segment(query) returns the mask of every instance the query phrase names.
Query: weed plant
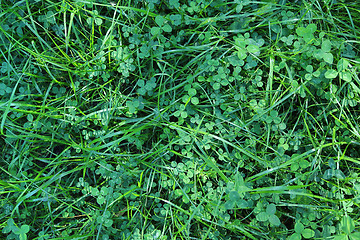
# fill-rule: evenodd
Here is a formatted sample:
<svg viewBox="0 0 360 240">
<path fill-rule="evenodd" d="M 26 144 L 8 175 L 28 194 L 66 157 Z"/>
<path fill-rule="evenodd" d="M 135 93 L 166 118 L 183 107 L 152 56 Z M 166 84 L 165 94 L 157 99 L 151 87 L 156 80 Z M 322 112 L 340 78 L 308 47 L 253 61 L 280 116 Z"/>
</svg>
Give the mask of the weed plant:
<svg viewBox="0 0 360 240">
<path fill-rule="evenodd" d="M 360 84 L 359 73 L 360 13 L 358 1 L 332 0 L 236 0 L 232 1 L 212 0 L 84 0 L 47 1 L 43 0 L 1 0 L 0 7 L 0 239 L 119 239 L 123 240 L 156 239 L 318 239 L 359 240 L 360 168 Z"/>
</svg>

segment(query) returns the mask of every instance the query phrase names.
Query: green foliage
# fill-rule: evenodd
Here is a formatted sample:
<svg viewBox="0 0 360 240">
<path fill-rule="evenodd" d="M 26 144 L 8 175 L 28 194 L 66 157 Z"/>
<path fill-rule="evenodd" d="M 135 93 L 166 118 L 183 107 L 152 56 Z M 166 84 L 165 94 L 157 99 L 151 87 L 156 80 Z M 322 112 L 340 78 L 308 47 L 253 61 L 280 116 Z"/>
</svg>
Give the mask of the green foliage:
<svg viewBox="0 0 360 240">
<path fill-rule="evenodd" d="M 0 3 L 0 189 L 1 239 L 276 239 L 359 239 L 358 221 L 360 197 L 359 158 L 359 113 L 357 109 L 360 100 L 359 53 L 360 19 L 356 1 L 254 1 L 243 0 L 227 1 L 194 0 L 98 1 L 53 1 L 31 0 L 18 2 L 10 0 Z"/>
<path fill-rule="evenodd" d="M 337 235 L 333 238 L 337 240 L 343 239 L 347 239 L 354 240 L 359 238 L 360 236 L 360 232 L 354 232 L 355 228 L 355 223 L 353 219 L 349 216 L 344 216 L 341 220 L 340 227 L 341 225 L 341 230 L 343 233 L 344 234 Z"/>
<path fill-rule="evenodd" d="M 2 230 L 3 233 L 10 233 L 10 232 L 15 235 L 18 239 L 22 240 L 26 240 L 27 238 L 27 234 L 30 230 L 30 229 L 29 225 L 23 224 L 25 225 L 21 225 L 21 227 L 17 226 L 12 218 L 9 218 L 7 222 L 7 224 Z"/>
</svg>

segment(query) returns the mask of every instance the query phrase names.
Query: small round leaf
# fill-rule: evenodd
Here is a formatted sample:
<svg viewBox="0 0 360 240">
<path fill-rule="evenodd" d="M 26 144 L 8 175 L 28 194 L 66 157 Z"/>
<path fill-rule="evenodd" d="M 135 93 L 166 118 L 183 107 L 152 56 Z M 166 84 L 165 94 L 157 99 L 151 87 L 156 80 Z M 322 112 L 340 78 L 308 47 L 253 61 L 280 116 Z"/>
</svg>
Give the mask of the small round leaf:
<svg viewBox="0 0 360 240">
<path fill-rule="evenodd" d="M 196 89 L 191 88 L 188 90 L 188 94 L 191 96 L 195 96 L 197 92 Z"/>
<path fill-rule="evenodd" d="M 165 20 L 165 18 L 163 16 L 159 15 L 157 17 L 156 15 L 155 22 L 160 26 L 162 26 L 164 24 Z"/>
<path fill-rule="evenodd" d="M 199 104 L 199 99 L 196 97 L 192 97 L 191 99 L 191 103 L 195 105 Z"/>
<path fill-rule="evenodd" d="M 260 212 L 257 216 L 256 214 L 256 219 L 259 221 L 263 222 L 268 220 L 269 219 L 269 215 L 265 212 Z"/>
<path fill-rule="evenodd" d="M 334 57 L 333 56 L 331 53 L 324 53 L 323 56 L 324 61 L 330 64 L 334 63 L 333 62 Z"/>
<path fill-rule="evenodd" d="M 300 233 L 302 233 L 304 229 L 304 225 L 300 222 L 299 222 L 295 224 L 294 228 L 296 233 L 302 234 Z"/>
<path fill-rule="evenodd" d="M 254 45 L 248 45 L 246 49 L 251 53 L 256 53 L 260 51 L 260 48 L 258 46 Z"/>
<path fill-rule="evenodd" d="M 270 215 L 274 215 L 276 212 L 276 208 L 275 204 L 269 204 L 266 209 L 266 213 Z"/>
<path fill-rule="evenodd" d="M 301 240 L 302 236 L 301 238 L 301 234 L 297 233 L 293 233 L 295 234 L 292 234 L 288 240 Z"/>
<path fill-rule="evenodd" d="M 309 239 L 314 237 L 315 236 L 315 232 L 311 229 L 307 229 L 309 228 L 305 229 L 304 229 L 302 233 L 302 235 L 305 239 Z"/>
<path fill-rule="evenodd" d="M 172 31 L 172 29 L 170 25 L 168 24 L 164 25 L 162 28 L 165 32 L 169 32 L 168 33 Z"/>
<path fill-rule="evenodd" d="M 101 195 L 97 198 L 97 203 L 101 205 L 105 202 L 105 197 Z"/>
<path fill-rule="evenodd" d="M 279 226 L 281 223 L 279 218 L 275 215 L 270 215 L 269 220 L 269 221 L 272 225 Z"/>
<path fill-rule="evenodd" d="M 332 69 L 328 69 L 325 73 L 325 78 L 332 79 L 337 77 L 338 73 L 336 70 Z"/>
<path fill-rule="evenodd" d="M 161 32 L 159 27 L 152 27 L 151 30 L 151 34 L 153 35 L 157 35 Z"/>
</svg>

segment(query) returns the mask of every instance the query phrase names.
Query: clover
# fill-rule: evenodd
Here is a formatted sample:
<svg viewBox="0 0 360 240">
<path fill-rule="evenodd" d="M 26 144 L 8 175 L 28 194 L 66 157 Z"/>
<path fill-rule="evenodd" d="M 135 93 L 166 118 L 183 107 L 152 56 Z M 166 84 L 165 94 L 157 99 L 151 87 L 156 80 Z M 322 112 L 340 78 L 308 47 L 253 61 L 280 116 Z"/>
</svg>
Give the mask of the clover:
<svg viewBox="0 0 360 240">
<path fill-rule="evenodd" d="M 299 220 L 295 225 L 294 227 L 295 233 L 292 234 L 289 239 L 290 240 L 302 239 L 302 236 L 305 239 L 312 239 L 315 235 L 315 231 L 310 228 L 305 228 L 305 227 Z"/>
<path fill-rule="evenodd" d="M 131 114 L 136 114 L 138 110 L 144 109 L 143 108 L 144 106 L 143 99 L 140 95 L 138 98 L 135 98 L 131 100 L 126 101 L 126 105 L 128 108 L 128 112 Z"/>
<path fill-rule="evenodd" d="M 111 215 L 110 211 L 104 211 L 103 215 L 98 216 L 96 219 L 97 223 L 100 224 L 101 224 L 106 227 L 111 227 L 114 221 L 110 218 L 111 216 Z"/>
<path fill-rule="evenodd" d="M 337 66 L 337 72 L 339 75 L 340 79 L 341 79 L 347 82 L 351 82 L 352 80 L 352 74 L 349 68 L 350 64 L 349 61 L 344 58 L 342 58 L 338 61 Z M 332 71 L 333 70 L 328 70 L 327 75 L 326 73 L 327 78 L 334 78 L 337 76 L 336 72 Z"/>
<path fill-rule="evenodd" d="M 49 28 L 51 24 L 52 25 L 56 23 L 55 14 L 52 10 L 49 11 L 45 13 L 47 14 L 39 16 L 38 19 L 41 22 L 43 22 L 45 28 Z"/>
<path fill-rule="evenodd" d="M 5 233 L 9 233 L 11 232 L 17 236 L 20 240 L 26 240 L 27 238 L 27 234 L 30 230 L 30 226 L 25 224 L 21 225 L 21 227 L 19 227 L 17 226 L 12 218 L 9 218 L 6 225 L 3 229 L 2 232 Z"/>
<path fill-rule="evenodd" d="M 99 16 L 99 14 L 97 10 L 93 10 L 93 11 L 89 13 L 93 16 L 87 18 L 86 22 L 87 22 L 88 25 L 92 25 L 94 23 L 98 26 L 102 25 L 103 21 Z"/>
<path fill-rule="evenodd" d="M 157 85 L 156 83 L 156 79 L 157 78 L 153 77 L 149 79 L 151 80 L 146 81 L 142 79 L 138 80 L 137 85 L 138 86 L 140 87 L 137 91 L 140 95 L 145 96 L 147 93 L 150 96 L 152 96 L 153 89 L 155 89 Z"/>
<path fill-rule="evenodd" d="M 245 66 L 248 69 L 256 66 L 257 64 L 257 60 L 250 55 L 257 56 L 260 54 L 260 47 L 263 43 L 263 41 L 256 42 L 256 41 L 250 38 L 250 34 L 248 33 L 243 34 L 245 35 L 238 35 L 238 36 L 234 38 L 235 42 L 235 47 L 237 51 L 237 55 L 240 60 L 242 60 L 246 59 L 247 63 Z"/>
<path fill-rule="evenodd" d="M 305 168 L 311 167 L 311 163 L 305 159 L 301 159 L 301 160 L 294 162 L 291 164 L 291 170 L 294 171 L 298 171 L 300 167 L 300 170 L 307 169 Z M 295 156 L 297 156 L 297 154 L 292 155 Z"/>
<path fill-rule="evenodd" d="M 187 12 L 188 10 L 189 14 L 193 14 L 199 12 L 200 10 L 200 8 L 197 2 L 193 1 L 192 0 L 187 8 Z"/>
<path fill-rule="evenodd" d="M 11 71 L 11 67 L 9 63 L 5 62 L 2 62 L 2 64 L 0 70 L 1 73 L 6 73 Z"/>
<path fill-rule="evenodd" d="M 275 214 L 277 210 L 275 204 L 271 203 L 272 204 L 268 204 L 266 208 L 266 211 L 262 211 L 258 214 L 256 215 L 256 219 L 261 222 L 265 222 L 267 221 L 271 224 L 275 226 L 280 226 L 281 223 L 280 220 L 276 214 Z"/>
<path fill-rule="evenodd" d="M 186 108 L 184 104 L 181 104 L 178 109 L 174 114 L 175 117 L 182 118 L 184 119 L 188 117 L 188 114 L 186 110 L 184 109 Z"/>
<path fill-rule="evenodd" d="M 7 86 L 6 84 L 2 83 L 0 83 L 0 95 L 4 96 L 5 94 L 9 94 L 11 93 L 13 89 L 12 88 Z"/>
<path fill-rule="evenodd" d="M 173 24 L 173 25 L 178 26 L 181 24 L 182 20 L 182 16 L 179 14 L 172 14 L 174 15 L 170 15 L 169 17 L 171 21 Z M 177 0 L 169 0 L 172 1 L 179 1 Z"/>
<path fill-rule="evenodd" d="M 306 80 L 310 80 L 314 77 L 318 78 L 320 75 L 321 74 L 320 70 L 318 70 L 314 72 L 313 66 L 311 65 L 307 65 L 306 67 L 306 71 L 309 72 L 305 74 L 305 78 Z"/>
<path fill-rule="evenodd" d="M 310 41 L 315 39 L 314 34 L 317 29 L 317 28 L 316 24 L 311 23 L 305 27 L 298 27 L 296 30 L 296 34 L 297 32 L 298 36 L 302 37 L 306 43 L 310 42 Z"/>
<path fill-rule="evenodd" d="M 293 35 L 288 35 L 290 36 L 285 37 L 287 36 L 280 37 L 282 38 L 280 40 L 284 42 L 287 46 L 291 46 L 292 45 L 295 38 L 295 36 Z M 292 24 L 291 26 L 293 26 Z"/>
<path fill-rule="evenodd" d="M 169 33 L 173 30 L 172 29 L 170 25 L 168 24 L 166 19 L 162 16 L 161 15 L 157 15 L 155 18 L 155 21 L 158 26 L 159 27 L 152 27 L 150 31 L 152 35 L 157 36 L 161 34 L 162 32 L 163 31 Z"/>
<path fill-rule="evenodd" d="M 286 129 L 286 124 L 282 122 L 281 118 L 277 115 L 279 114 L 278 111 L 274 110 L 271 110 L 268 115 L 262 117 L 265 121 L 268 124 L 272 124 L 271 129 L 274 131 L 281 130 L 281 131 Z"/>
</svg>

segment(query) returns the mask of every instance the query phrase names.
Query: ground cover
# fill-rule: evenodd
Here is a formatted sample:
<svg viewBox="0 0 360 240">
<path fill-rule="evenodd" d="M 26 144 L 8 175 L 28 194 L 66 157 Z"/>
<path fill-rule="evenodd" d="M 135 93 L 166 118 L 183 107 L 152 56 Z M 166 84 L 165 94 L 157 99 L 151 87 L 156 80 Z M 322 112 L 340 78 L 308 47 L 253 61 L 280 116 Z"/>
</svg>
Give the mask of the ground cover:
<svg viewBox="0 0 360 240">
<path fill-rule="evenodd" d="M 315 0 L 290 1 L 284 0 L 249 1 L 193 0 L 98 1 L 64 0 L 60 1 L 28 0 L 18 1 L 0 1 L 0 217 L 1 239 L 263 239 L 360 239 L 359 224 L 360 182 L 359 56 L 360 12 L 357 1 Z"/>
</svg>

